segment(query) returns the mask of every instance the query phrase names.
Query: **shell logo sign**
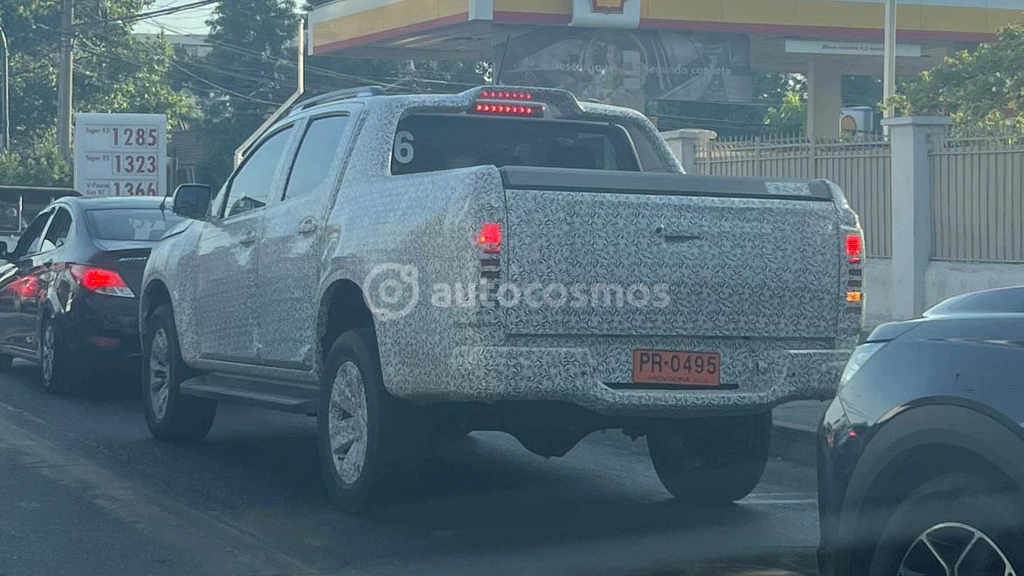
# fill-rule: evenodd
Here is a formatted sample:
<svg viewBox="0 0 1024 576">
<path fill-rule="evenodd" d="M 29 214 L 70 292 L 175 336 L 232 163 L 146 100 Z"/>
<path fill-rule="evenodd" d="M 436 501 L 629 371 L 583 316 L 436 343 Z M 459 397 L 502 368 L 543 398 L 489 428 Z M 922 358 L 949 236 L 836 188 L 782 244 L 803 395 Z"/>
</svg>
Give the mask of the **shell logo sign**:
<svg viewBox="0 0 1024 576">
<path fill-rule="evenodd" d="M 596 13 L 611 14 L 623 14 L 627 0 L 591 0 L 591 10 Z"/>
<path fill-rule="evenodd" d="M 639 28 L 641 17 L 641 0 L 573 0 L 573 17 L 570 25 L 591 28 L 604 28 L 635 29 Z"/>
</svg>

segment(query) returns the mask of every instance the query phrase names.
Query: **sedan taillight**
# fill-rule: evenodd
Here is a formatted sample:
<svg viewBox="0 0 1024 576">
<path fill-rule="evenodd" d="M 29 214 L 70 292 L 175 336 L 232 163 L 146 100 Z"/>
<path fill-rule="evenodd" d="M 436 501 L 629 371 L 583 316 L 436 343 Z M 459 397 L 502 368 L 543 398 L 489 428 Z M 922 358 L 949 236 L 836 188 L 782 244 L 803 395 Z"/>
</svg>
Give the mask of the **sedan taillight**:
<svg viewBox="0 0 1024 576">
<path fill-rule="evenodd" d="M 101 294 L 124 297 L 134 297 L 135 295 L 118 272 L 101 268 L 81 265 L 71 265 L 70 270 L 71 274 L 78 284 L 87 290 Z"/>
</svg>

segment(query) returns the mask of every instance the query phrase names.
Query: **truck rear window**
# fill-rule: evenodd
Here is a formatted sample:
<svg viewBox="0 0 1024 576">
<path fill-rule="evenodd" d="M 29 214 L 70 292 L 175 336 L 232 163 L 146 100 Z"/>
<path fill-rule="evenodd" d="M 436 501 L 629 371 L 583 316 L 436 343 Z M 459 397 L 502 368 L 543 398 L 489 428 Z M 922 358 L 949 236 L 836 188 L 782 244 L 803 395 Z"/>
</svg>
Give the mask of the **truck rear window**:
<svg viewBox="0 0 1024 576">
<path fill-rule="evenodd" d="M 627 132 L 620 126 L 602 123 L 547 120 L 444 115 L 413 115 L 400 121 L 396 135 L 391 164 L 392 174 L 399 175 L 487 165 L 585 169 L 631 171 L 639 171 L 636 153 Z"/>
</svg>

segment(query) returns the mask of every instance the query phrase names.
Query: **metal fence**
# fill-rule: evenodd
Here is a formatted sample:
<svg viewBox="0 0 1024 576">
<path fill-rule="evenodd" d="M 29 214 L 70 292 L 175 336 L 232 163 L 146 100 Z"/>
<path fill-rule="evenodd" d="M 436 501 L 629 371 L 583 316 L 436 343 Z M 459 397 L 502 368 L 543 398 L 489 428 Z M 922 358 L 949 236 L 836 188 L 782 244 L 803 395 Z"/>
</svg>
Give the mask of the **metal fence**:
<svg viewBox="0 0 1024 576">
<path fill-rule="evenodd" d="M 932 258 L 938 260 L 984 262 L 1024 262 L 1024 143 L 1019 136 L 1007 137 L 948 135 L 933 145 L 930 155 L 932 190 Z"/>
<path fill-rule="evenodd" d="M 889 143 L 880 138 L 851 141 L 839 140 L 811 140 L 803 136 L 759 137 L 711 141 L 699 147 L 696 164 L 698 174 L 771 178 L 815 179 L 822 178 L 833 181 L 843 189 L 850 203 L 860 216 L 865 232 L 865 250 L 868 257 L 890 257 L 892 248 L 890 198 L 891 165 Z"/>
</svg>

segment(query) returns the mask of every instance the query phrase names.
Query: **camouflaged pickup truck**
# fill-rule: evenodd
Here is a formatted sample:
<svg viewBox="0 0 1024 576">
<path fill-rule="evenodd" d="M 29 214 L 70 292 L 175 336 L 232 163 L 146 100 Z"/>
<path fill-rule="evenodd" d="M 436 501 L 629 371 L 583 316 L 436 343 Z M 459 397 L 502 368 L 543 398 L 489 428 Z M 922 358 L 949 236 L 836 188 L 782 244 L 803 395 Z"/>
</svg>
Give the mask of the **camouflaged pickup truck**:
<svg viewBox="0 0 1024 576">
<path fill-rule="evenodd" d="M 687 175 L 651 122 L 633 110 L 579 102 L 564 90 L 485 87 L 454 95 L 387 96 L 377 88 L 330 93 L 298 104 L 260 138 L 219 193 L 198 184 L 176 190 L 173 211 L 188 219 L 167 234 L 148 260 L 141 302 L 146 420 L 153 435 L 161 440 L 197 441 L 208 435 L 219 401 L 240 401 L 317 417 L 323 479 L 333 497 L 345 510 L 358 511 L 384 476 L 412 462 L 428 448 L 475 430 L 506 430 L 537 455 L 561 456 L 594 430 L 619 429 L 634 438 L 646 436 L 653 463 L 666 488 L 678 498 L 707 502 L 740 500 L 757 484 L 768 456 L 772 407 L 794 399 L 830 399 L 862 326 L 861 229 L 841 190 L 828 181 L 773 181 Z"/>
</svg>

